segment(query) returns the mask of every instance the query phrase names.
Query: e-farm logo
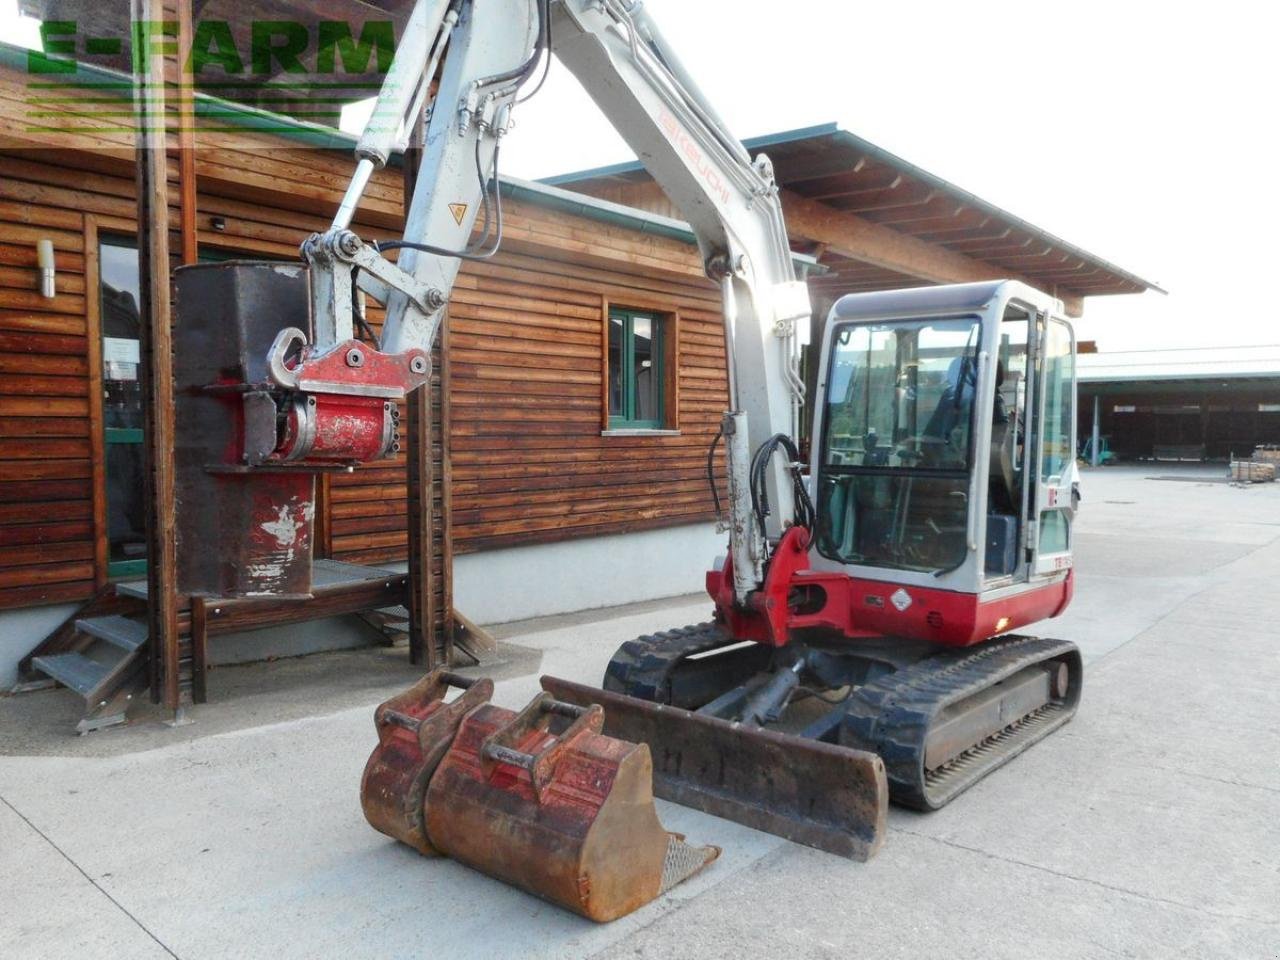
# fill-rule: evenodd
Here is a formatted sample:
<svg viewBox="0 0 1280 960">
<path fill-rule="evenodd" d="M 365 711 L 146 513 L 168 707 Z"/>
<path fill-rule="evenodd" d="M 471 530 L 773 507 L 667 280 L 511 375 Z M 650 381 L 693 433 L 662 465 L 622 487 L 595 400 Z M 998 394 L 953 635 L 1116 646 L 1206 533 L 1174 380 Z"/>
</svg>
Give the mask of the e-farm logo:
<svg viewBox="0 0 1280 960">
<path fill-rule="evenodd" d="M 51 20 L 41 24 L 42 49 L 27 52 L 26 133 L 54 138 L 48 142 L 69 147 L 68 137 L 84 137 L 87 145 L 99 138 L 161 128 L 172 131 L 176 110 L 200 118 L 191 124 L 199 134 L 241 134 L 249 123 L 257 133 L 296 133 L 298 120 L 330 129 L 340 127 L 344 106 L 376 96 L 391 67 L 396 49 L 396 26 L 389 18 L 355 22 L 319 19 L 310 21 L 201 19 L 193 22 L 188 43 L 176 20 L 120 20 L 117 36 L 104 36 L 105 28 L 89 29 L 75 20 Z M 316 146 L 332 145 L 317 132 Z M 400 123 L 397 117 L 384 119 L 389 124 Z"/>
<path fill-rule="evenodd" d="M 350 22 L 322 20 L 311 24 L 280 20 L 259 20 L 236 24 L 223 20 L 200 20 L 193 25 L 191 46 L 181 64 L 182 71 L 198 83 L 209 76 L 270 78 L 281 75 L 363 75 L 388 72 L 395 52 L 395 29 L 391 20 L 368 20 L 355 29 Z M 28 70 L 31 74 L 65 74 L 77 72 L 77 65 L 124 55 L 125 37 L 83 36 L 76 21 L 46 21 L 41 25 L 42 51 L 29 51 Z M 153 56 L 179 57 L 178 21 L 134 21 L 128 28 L 133 71 L 142 74 Z"/>
</svg>

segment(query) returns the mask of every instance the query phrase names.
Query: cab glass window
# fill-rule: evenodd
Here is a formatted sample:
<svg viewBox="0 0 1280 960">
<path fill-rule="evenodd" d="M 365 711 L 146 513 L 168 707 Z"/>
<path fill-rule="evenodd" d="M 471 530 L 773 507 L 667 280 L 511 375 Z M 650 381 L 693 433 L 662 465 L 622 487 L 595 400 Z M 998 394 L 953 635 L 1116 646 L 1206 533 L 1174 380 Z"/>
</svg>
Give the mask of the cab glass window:
<svg viewBox="0 0 1280 960">
<path fill-rule="evenodd" d="M 976 383 L 979 321 L 968 317 L 846 326 L 836 334 L 829 378 L 825 462 L 831 466 L 854 465 L 917 470 L 968 470 L 972 419 Z"/>
</svg>

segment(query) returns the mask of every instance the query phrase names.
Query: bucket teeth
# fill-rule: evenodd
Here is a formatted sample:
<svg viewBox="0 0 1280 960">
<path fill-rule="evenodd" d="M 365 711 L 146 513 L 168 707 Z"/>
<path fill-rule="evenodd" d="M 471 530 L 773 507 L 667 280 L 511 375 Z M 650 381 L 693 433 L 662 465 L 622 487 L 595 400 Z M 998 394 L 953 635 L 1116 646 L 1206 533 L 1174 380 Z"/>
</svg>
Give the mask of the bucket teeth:
<svg viewBox="0 0 1280 960">
<path fill-rule="evenodd" d="M 603 922 L 627 915 L 696 873 L 719 856 L 719 847 L 689 844 L 683 836 L 663 830 L 653 800 L 653 766 L 648 746 L 603 735 L 604 711 L 599 705 L 565 703 L 544 692 L 518 713 L 487 703 L 493 684 L 479 681 L 451 704 L 442 704 L 443 692 L 456 677 L 438 673 L 378 708 L 379 744 L 369 762 L 362 785 L 362 801 L 372 826 L 426 853 L 441 853 L 593 920 Z"/>
</svg>

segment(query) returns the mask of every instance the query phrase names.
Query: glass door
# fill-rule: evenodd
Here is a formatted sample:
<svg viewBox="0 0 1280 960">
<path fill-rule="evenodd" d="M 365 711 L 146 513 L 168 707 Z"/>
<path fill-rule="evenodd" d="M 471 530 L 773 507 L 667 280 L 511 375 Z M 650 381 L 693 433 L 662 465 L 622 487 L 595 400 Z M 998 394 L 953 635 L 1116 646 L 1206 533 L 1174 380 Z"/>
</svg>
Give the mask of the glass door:
<svg viewBox="0 0 1280 960">
<path fill-rule="evenodd" d="M 1076 415 L 1075 345 L 1073 331 L 1066 322 L 1050 318 L 1043 326 L 1040 357 L 1041 374 L 1039 388 L 1041 442 L 1039 446 L 1036 492 L 1037 528 L 1035 571 L 1039 576 L 1051 574 L 1071 567 L 1071 549 L 1072 485 L 1074 478 Z"/>
<path fill-rule="evenodd" d="M 99 245 L 100 323 L 102 343 L 103 418 L 107 501 L 108 573 L 110 577 L 138 576 L 146 572 L 146 553 L 144 483 L 143 412 L 140 376 L 140 300 L 138 256 L 134 240 L 127 238 L 102 237 Z"/>
</svg>

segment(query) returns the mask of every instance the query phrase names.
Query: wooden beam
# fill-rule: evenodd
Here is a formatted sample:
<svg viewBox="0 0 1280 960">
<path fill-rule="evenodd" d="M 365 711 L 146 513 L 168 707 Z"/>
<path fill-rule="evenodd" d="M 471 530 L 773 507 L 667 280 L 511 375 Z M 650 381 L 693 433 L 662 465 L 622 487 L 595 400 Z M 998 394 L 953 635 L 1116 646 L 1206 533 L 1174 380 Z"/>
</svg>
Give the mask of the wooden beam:
<svg viewBox="0 0 1280 960">
<path fill-rule="evenodd" d="M 854 214 L 837 210 L 784 189 L 781 197 L 790 236 L 825 244 L 829 252 L 936 283 L 954 283 L 1001 279 L 1017 279 L 1039 288 L 1044 286 L 997 265 L 965 256 L 864 219 Z M 1079 316 L 1083 311 L 1082 297 L 1075 293 L 1059 290 L 1050 292 L 1063 299 L 1068 315 Z"/>
<path fill-rule="evenodd" d="M 429 671 L 441 665 L 435 639 L 438 612 L 435 608 L 431 556 L 433 541 L 433 482 L 431 428 L 431 384 L 430 380 L 407 397 L 407 458 L 408 568 L 409 650 L 411 663 L 422 665 Z M 421 165 L 424 136 L 424 117 L 416 117 L 409 147 L 405 152 L 403 166 L 403 209 L 407 219 Z"/>
<path fill-rule="evenodd" d="M 86 352 L 89 382 L 88 404 L 91 458 L 93 466 L 92 509 L 94 525 L 94 583 L 96 591 L 106 587 L 108 576 L 109 550 L 107 510 L 105 427 L 103 410 L 101 296 L 98 224 L 96 218 L 86 215 L 84 219 L 84 261 L 86 320 Z"/>
<path fill-rule="evenodd" d="M 136 166 L 142 370 L 144 403 L 145 499 L 147 514 L 150 662 L 152 698 L 174 712 L 180 707 L 178 600 L 176 582 L 173 452 L 175 442 L 171 328 L 169 218 L 167 175 L 165 95 L 165 56 L 147 50 L 141 58 L 141 75 L 135 77 Z M 160 0 L 131 0 L 134 23 L 164 20 L 164 14 Z"/>
<path fill-rule="evenodd" d="M 193 597 L 191 602 L 190 617 L 192 699 L 194 703 L 207 703 L 208 639 L 208 624 L 206 600 L 202 597 Z"/>
<path fill-rule="evenodd" d="M 193 21 L 192 0 L 177 0 L 179 30 L 177 72 L 178 161 L 179 167 L 181 260 L 185 266 L 198 263 L 196 150 L 194 105 L 195 91 L 191 75 L 186 67 L 189 62 L 193 38 Z"/>
<path fill-rule="evenodd" d="M 438 613 L 441 620 L 445 662 L 452 662 L 456 628 L 456 616 L 453 605 L 453 533 L 452 510 L 452 471 L 450 442 L 451 422 L 452 370 L 451 319 L 446 311 L 439 336 L 440 352 L 440 398 L 437 428 L 441 452 L 439 479 L 441 490 L 441 567 L 442 605 Z"/>
</svg>

